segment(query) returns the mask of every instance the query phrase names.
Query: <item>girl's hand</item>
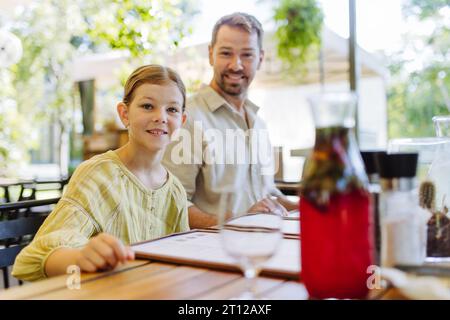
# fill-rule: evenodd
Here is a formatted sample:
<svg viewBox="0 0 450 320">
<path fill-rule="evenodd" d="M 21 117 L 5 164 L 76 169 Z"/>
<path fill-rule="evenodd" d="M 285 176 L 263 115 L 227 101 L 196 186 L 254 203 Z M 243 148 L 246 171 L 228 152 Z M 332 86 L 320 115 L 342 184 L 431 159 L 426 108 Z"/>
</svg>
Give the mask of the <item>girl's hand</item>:
<svg viewBox="0 0 450 320">
<path fill-rule="evenodd" d="M 91 272 L 102 270 L 109 270 L 115 268 L 119 263 L 123 263 L 129 260 L 134 260 L 134 253 L 130 247 L 125 247 L 120 240 L 113 236 L 105 233 L 101 233 L 91 239 L 85 247 L 81 249 L 77 258 L 77 264 L 82 271 Z"/>
</svg>

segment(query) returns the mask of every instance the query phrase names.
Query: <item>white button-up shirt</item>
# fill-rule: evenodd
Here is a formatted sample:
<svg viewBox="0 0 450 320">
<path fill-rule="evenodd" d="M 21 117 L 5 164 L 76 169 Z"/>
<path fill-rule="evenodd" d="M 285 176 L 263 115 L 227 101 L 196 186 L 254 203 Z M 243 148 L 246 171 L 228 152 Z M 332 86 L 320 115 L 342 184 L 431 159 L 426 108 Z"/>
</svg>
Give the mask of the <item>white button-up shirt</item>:
<svg viewBox="0 0 450 320">
<path fill-rule="evenodd" d="M 265 124 L 261 118 L 257 116 L 258 107 L 247 99 L 244 104 L 249 124 L 225 99 L 209 86 L 205 86 L 195 95 L 188 99 L 186 108 L 187 120 L 179 134 L 174 134 L 173 141 L 166 150 L 163 161 L 164 166 L 179 178 L 186 190 L 190 206 L 195 205 L 203 211 L 212 214 L 221 214 L 225 212 L 244 213 L 256 202 L 269 195 L 282 195 L 274 183 L 274 170 L 273 151 L 268 136 L 268 132 Z"/>
</svg>

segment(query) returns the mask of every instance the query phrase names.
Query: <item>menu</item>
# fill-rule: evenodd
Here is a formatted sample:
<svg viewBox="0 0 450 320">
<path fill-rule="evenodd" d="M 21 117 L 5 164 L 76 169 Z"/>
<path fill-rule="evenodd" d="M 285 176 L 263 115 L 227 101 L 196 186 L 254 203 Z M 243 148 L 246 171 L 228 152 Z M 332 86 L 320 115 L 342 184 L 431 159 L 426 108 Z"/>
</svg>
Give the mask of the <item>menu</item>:
<svg viewBox="0 0 450 320">
<path fill-rule="evenodd" d="M 267 225 L 266 214 L 262 213 L 263 214 L 251 214 L 245 215 L 241 217 L 235 218 L 227 223 L 227 225 L 250 226 L 262 226 L 271 227 Z M 283 217 L 282 221 L 281 230 L 285 237 L 300 237 L 300 222 L 298 216 L 298 211 L 295 211 L 292 216 Z M 219 226 L 208 228 L 214 230 L 219 230 Z"/>
<path fill-rule="evenodd" d="M 201 267 L 236 271 L 240 270 L 236 261 L 224 251 L 220 241 L 220 233 L 216 230 L 192 230 L 188 232 L 176 234 L 158 239 L 136 244 L 131 247 L 135 251 L 136 257 L 159 261 L 196 266 Z M 300 272 L 300 242 L 298 238 L 286 237 L 282 239 L 277 251 L 267 262 L 263 264 L 261 275 L 271 276 L 289 279 L 298 279 Z"/>
</svg>

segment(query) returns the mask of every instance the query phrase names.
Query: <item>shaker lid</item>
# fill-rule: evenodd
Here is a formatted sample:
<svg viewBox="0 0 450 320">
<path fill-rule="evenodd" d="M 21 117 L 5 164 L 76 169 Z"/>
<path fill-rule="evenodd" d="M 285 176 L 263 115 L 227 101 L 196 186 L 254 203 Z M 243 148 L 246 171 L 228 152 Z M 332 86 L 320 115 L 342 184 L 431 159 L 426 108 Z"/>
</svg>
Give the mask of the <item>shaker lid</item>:
<svg viewBox="0 0 450 320">
<path fill-rule="evenodd" d="M 375 156 L 375 161 L 378 172 L 381 178 L 398 178 L 402 177 L 411 178 L 415 177 L 416 173 L 418 158 L 418 153 L 377 153 Z"/>
<path fill-rule="evenodd" d="M 376 154 L 381 153 L 386 153 L 386 151 L 378 150 L 365 150 L 360 152 L 363 160 L 365 169 L 367 174 L 369 175 L 378 173 L 378 170 L 376 166 L 375 159 Z"/>
</svg>

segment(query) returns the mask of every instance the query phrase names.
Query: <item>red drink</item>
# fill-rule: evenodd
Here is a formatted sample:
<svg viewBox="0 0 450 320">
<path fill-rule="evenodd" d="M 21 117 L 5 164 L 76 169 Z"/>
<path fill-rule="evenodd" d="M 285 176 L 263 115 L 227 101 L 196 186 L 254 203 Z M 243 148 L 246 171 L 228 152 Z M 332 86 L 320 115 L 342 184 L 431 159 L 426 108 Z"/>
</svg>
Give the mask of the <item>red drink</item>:
<svg viewBox="0 0 450 320">
<path fill-rule="evenodd" d="M 300 200 L 301 224 L 301 258 L 302 264 L 301 277 L 310 295 L 316 298 L 364 298 L 369 290 L 366 283 L 368 278 L 367 269 L 372 263 L 372 244 L 370 240 L 371 219 L 369 193 L 354 191 L 348 194 L 332 195 L 327 210 L 322 211 L 306 199 Z"/>
<path fill-rule="evenodd" d="M 360 155 L 352 136 L 350 128 L 342 126 L 331 126 L 316 129 L 316 140 L 314 148 L 305 165 L 300 194 L 301 248 L 301 280 L 305 285 L 311 297 L 316 298 L 365 298 L 368 292 L 367 279 L 371 275 L 367 273 L 368 267 L 374 263 L 373 249 L 372 214 L 370 199 L 370 195 L 367 189 L 368 181 Z"/>
</svg>

